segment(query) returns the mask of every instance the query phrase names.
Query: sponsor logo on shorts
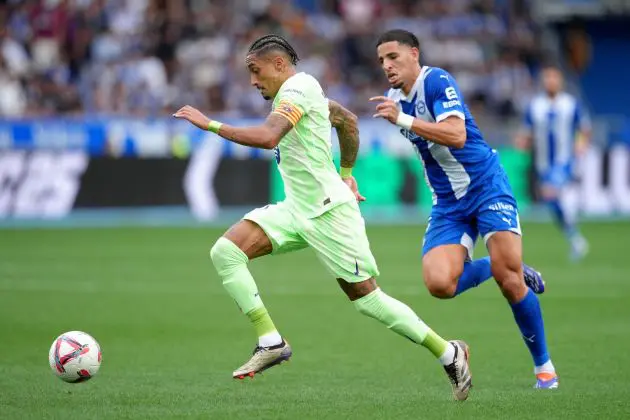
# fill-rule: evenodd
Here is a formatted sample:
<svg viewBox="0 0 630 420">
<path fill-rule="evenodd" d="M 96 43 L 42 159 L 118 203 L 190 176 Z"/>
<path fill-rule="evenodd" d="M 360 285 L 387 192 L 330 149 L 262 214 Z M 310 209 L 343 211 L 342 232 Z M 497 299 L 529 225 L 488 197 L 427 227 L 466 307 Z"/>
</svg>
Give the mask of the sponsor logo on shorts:
<svg viewBox="0 0 630 420">
<path fill-rule="evenodd" d="M 489 206 L 488 208 L 493 211 L 507 211 L 514 212 L 515 210 L 514 206 L 510 204 L 502 203 L 503 202 L 499 202 Z"/>
</svg>

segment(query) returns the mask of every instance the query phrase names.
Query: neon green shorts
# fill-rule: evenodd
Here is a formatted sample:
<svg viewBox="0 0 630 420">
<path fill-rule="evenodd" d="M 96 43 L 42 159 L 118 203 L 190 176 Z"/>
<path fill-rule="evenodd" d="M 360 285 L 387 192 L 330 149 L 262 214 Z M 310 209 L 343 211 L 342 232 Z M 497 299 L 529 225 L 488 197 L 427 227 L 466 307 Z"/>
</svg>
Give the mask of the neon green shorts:
<svg viewBox="0 0 630 420">
<path fill-rule="evenodd" d="M 279 254 L 298 250 L 310 246 L 331 274 L 348 282 L 360 282 L 379 275 L 378 269 L 371 251 L 365 228 L 365 223 L 356 202 L 352 201 L 338 205 L 317 217 L 308 219 L 291 210 L 284 202 L 255 209 L 247 214 L 242 218 L 254 222 L 262 228 L 272 243 L 273 249 L 272 254 Z"/>
</svg>

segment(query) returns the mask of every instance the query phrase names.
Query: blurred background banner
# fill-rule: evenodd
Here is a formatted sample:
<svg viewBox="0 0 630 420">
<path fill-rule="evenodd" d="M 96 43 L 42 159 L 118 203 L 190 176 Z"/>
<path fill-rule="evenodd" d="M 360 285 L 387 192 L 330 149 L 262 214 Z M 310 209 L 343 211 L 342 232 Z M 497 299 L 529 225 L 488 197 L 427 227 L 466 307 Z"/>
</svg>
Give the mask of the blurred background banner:
<svg viewBox="0 0 630 420">
<path fill-rule="evenodd" d="M 157 206 L 184 206 L 199 220 L 212 220 L 223 208 L 260 206 L 284 199 L 283 185 L 272 152 L 253 149 L 235 145 L 216 136 L 166 118 L 155 119 L 41 120 L 4 121 L 0 127 L 0 217 L 57 218 L 66 216 L 76 209 L 137 208 Z M 424 179 L 423 168 L 413 149 L 395 126 L 367 118 L 359 122 L 362 144 L 355 172 L 363 193 L 369 200 L 362 205 L 366 210 L 383 209 L 395 213 L 409 206 L 418 208 L 409 221 L 430 210 L 432 198 Z M 580 163 L 579 173 L 583 174 L 567 199 L 575 201 L 576 209 L 588 215 L 611 215 L 630 214 L 630 147 L 619 141 L 591 147 Z M 510 178 L 516 196 L 525 215 L 534 197 L 530 154 L 501 141 L 508 134 L 491 128 L 484 131 L 490 142 L 495 144 Z M 233 124 L 251 124 L 253 120 L 233 120 Z M 338 144 L 334 133 L 333 148 L 338 159 Z"/>
<path fill-rule="evenodd" d="M 70 220 L 88 212 L 94 224 L 115 214 L 117 221 L 151 210 L 158 221 L 231 221 L 248 209 L 284 199 L 282 184 L 270 151 L 246 149 L 169 117 L 180 106 L 190 104 L 223 121 L 240 126 L 259 122 L 269 111 L 269 105 L 250 85 L 243 58 L 252 40 L 269 32 L 286 35 L 301 57 L 298 69 L 315 75 L 328 95 L 359 115 L 362 146 L 355 172 L 367 201 L 362 206 L 369 221 L 424 222 L 431 200 L 420 162 L 410 144 L 393 125 L 371 119 L 373 106 L 367 99 L 388 89 L 374 50 L 379 32 L 396 27 L 413 31 L 421 41 L 421 63 L 445 68 L 454 75 L 489 144 L 499 152 L 525 219 L 540 214 L 531 153 L 513 147 L 528 101 L 540 90 L 539 77 L 542 64 L 551 60 L 563 69 L 568 90 L 583 102 L 593 122 L 593 144 L 578 164 L 578 180 L 566 196 L 575 212 L 601 217 L 630 215 L 630 71 L 630 24 L 630 2 L 618 0 L 393 0 L 296 0 L 292 1 L 244 0 L 0 0 L 0 218 L 6 226 L 17 220 Z M 338 152 L 337 140 L 333 132 L 333 149 Z"/>
</svg>

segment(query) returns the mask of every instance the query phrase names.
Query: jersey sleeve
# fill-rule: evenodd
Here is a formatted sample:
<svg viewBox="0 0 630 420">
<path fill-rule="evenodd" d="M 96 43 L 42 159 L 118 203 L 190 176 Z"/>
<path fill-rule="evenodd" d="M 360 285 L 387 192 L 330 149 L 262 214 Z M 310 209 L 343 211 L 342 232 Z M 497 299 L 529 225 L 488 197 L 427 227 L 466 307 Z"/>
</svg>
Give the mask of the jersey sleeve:
<svg viewBox="0 0 630 420">
<path fill-rule="evenodd" d="M 289 120 L 294 127 L 309 109 L 308 86 L 299 84 L 292 80 L 288 80 L 286 85 L 279 91 L 277 104 L 272 113 L 281 115 Z"/>
<path fill-rule="evenodd" d="M 426 76 L 425 83 L 425 93 L 427 101 L 427 107 L 431 112 L 436 122 L 440 122 L 451 116 L 455 116 L 465 121 L 465 113 L 460 91 L 453 77 L 443 69 L 433 68 L 431 72 Z"/>
</svg>

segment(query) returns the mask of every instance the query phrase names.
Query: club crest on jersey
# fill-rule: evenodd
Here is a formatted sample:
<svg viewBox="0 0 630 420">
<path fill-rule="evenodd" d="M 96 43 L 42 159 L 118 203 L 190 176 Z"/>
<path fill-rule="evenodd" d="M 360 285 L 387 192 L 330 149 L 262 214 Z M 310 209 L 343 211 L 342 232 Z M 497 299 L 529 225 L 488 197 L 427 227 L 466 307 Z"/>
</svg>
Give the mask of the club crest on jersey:
<svg viewBox="0 0 630 420">
<path fill-rule="evenodd" d="M 416 106 L 416 109 L 417 115 L 421 115 L 425 114 L 426 110 L 426 105 L 424 101 L 419 101 Z"/>
</svg>

